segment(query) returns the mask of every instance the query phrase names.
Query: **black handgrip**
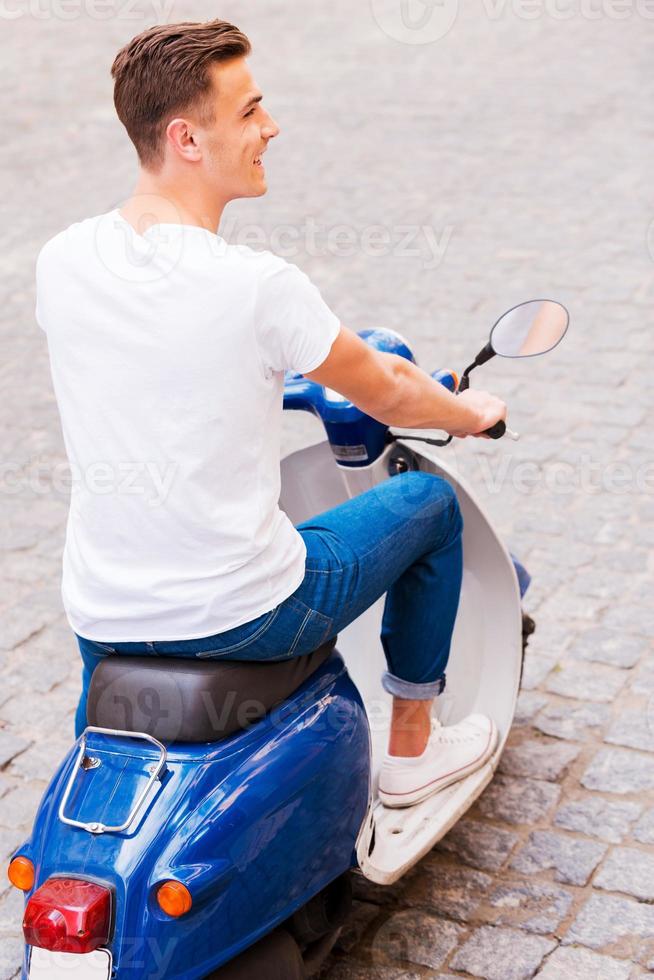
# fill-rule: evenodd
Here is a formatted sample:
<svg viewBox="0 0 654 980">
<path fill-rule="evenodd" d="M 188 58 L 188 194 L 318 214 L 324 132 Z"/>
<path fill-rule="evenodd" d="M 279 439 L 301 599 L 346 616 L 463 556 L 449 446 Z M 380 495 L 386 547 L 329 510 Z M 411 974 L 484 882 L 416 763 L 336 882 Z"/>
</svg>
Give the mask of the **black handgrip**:
<svg viewBox="0 0 654 980">
<path fill-rule="evenodd" d="M 506 429 L 506 425 L 504 421 L 500 420 L 494 425 L 486 430 L 484 430 L 484 434 L 488 436 L 492 439 L 498 439 L 504 436 Z"/>
</svg>

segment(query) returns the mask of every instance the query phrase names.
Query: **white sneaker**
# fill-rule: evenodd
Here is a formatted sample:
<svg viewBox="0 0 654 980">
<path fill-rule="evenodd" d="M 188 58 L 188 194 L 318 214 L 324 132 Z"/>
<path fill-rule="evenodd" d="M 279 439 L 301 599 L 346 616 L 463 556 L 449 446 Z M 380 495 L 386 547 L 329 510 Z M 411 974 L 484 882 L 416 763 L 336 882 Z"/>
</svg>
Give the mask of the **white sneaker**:
<svg viewBox="0 0 654 980">
<path fill-rule="evenodd" d="M 498 731 L 494 721 L 484 714 L 471 714 L 455 725 L 445 727 L 434 717 L 431 721 L 432 730 L 426 748 L 420 756 L 405 757 L 386 754 L 379 777 L 379 797 L 384 806 L 393 808 L 409 806 L 422 800 L 477 770 L 490 758 L 498 742 Z"/>
</svg>

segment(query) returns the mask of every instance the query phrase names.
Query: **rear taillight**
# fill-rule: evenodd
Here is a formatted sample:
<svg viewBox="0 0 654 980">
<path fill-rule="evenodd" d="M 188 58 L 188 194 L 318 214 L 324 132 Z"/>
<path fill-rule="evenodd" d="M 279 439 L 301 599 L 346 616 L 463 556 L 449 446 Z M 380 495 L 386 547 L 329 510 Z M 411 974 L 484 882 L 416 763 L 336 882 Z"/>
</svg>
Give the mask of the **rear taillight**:
<svg viewBox="0 0 654 980">
<path fill-rule="evenodd" d="M 107 888 L 90 881 L 62 877 L 50 879 L 34 892 L 27 904 L 23 921 L 23 932 L 27 944 L 58 952 L 88 953 L 106 944 L 109 938 L 111 922 L 111 891 Z"/>
</svg>

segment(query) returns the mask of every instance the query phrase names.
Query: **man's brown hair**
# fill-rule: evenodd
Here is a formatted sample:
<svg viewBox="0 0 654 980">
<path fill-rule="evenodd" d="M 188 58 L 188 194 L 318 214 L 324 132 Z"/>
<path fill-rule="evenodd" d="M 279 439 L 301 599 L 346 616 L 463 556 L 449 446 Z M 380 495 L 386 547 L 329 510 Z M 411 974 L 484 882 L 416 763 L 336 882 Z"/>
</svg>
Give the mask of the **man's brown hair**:
<svg viewBox="0 0 654 980">
<path fill-rule="evenodd" d="M 212 85 L 208 71 L 210 64 L 248 55 L 251 49 L 250 41 L 238 28 L 221 19 L 203 23 L 191 22 L 155 26 L 139 34 L 120 50 L 114 61 L 111 72 L 114 82 L 114 102 L 117 113 L 136 149 L 141 164 L 154 170 L 164 161 L 164 133 L 170 119 L 180 112 L 195 108 L 208 123 L 211 119 L 203 102 Z"/>
</svg>

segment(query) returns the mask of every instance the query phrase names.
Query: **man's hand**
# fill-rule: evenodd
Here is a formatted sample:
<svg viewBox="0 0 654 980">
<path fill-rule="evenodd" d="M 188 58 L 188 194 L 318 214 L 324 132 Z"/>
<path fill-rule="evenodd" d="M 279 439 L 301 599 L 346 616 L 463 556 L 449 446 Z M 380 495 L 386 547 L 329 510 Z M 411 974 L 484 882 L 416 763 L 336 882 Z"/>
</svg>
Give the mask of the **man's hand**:
<svg viewBox="0 0 654 980">
<path fill-rule="evenodd" d="M 379 421 L 394 427 L 441 429 L 456 436 L 479 435 L 498 421 L 506 418 L 506 406 L 501 400 L 485 392 L 470 390 L 456 396 L 407 359 L 394 354 L 376 351 L 349 329 L 341 325 L 340 332 L 333 344 L 329 355 L 319 367 L 304 376 L 340 393 L 363 411 Z"/>
<path fill-rule="evenodd" d="M 507 408 L 505 403 L 498 398 L 487 392 L 473 389 L 468 389 L 457 396 L 461 407 L 465 407 L 467 414 L 449 431 L 454 437 L 464 438 L 469 435 L 487 438 L 483 432 L 501 420 L 505 421 L 507 416 Z"/>
</svg>

